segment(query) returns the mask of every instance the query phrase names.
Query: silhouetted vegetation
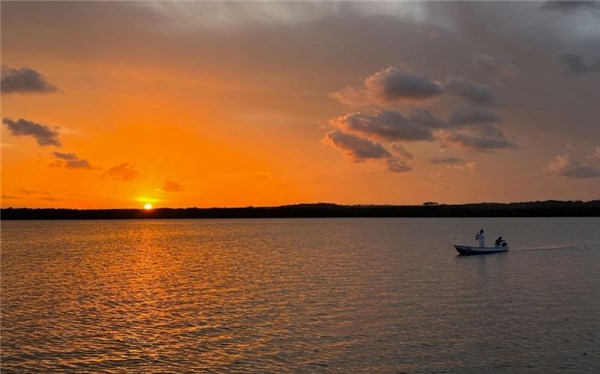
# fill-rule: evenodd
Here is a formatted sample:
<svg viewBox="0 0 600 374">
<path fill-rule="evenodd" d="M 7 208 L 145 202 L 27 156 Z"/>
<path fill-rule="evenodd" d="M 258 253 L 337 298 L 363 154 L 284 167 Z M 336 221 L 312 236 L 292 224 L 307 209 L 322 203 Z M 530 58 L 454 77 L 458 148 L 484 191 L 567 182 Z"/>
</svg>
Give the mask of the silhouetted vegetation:
<svg viewBox="0 0 600 374">
<path fill-rule="evenodd" d="M 28 220 L 114 219 L 195 219 L 218 218 L 298 218 L 333 217 L 572 217 L 579 216 L 596 217 L 600 216 L 600 200 L 586 202 L 578 201 L 553 201 L 510 203 L 485 203 L 454 205 L 436 204 L 410 205 L 342 205 L 323 203 L 290 205 L 274 207 L 214 208 L 186 208 L 182 209 L 162 208 L 152 210 L 130 209 L 51 209 L 7 208 L 1 209 L 0 216 L 2 220 Z"/>
</svg>

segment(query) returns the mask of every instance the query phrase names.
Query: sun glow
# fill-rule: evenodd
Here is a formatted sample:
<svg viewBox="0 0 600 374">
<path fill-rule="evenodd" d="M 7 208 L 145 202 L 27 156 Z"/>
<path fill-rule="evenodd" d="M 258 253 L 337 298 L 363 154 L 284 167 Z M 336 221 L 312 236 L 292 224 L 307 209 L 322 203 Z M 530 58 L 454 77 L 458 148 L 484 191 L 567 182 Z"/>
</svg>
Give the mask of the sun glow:
<svg viewBox="0 0 600 374">
<path fill-rule="evenodd" d="M 153 209 L 153 205 L 150 203 L 146 203 L 145 205 L 144 203 L 144 208 L 145 210 L 149 210 Z"/>
</svg>

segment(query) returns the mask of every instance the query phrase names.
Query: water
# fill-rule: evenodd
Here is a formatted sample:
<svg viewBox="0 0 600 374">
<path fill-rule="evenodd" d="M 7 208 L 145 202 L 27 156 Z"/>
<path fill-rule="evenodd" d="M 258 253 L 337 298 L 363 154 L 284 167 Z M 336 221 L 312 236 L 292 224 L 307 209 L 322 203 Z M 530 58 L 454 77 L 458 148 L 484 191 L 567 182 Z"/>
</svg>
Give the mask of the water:
<svg viewBox="0 0 600 374">
<path fill-rule="evenodd" d="M 383 219 L 347 219 L 56 221 L 2 222 L 1 337 L 2 372 L 397 372 L 600 373 L 600 218 Z M 475 232 L 484 227 L 489 241 L 502 234 L 511 245 L 510 253 L 458 258 L 451 243 L 474 243 Z"/>
</svg>

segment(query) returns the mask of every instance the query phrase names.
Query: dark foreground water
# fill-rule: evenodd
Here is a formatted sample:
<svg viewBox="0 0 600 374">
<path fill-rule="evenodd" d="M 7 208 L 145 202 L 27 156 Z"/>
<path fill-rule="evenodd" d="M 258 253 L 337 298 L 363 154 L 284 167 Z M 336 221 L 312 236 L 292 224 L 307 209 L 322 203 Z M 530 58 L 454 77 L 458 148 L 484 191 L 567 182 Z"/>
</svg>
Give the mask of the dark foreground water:
<svg viewBox="0 0 600 374">
<path fill-rule="evenodd" d="M 396 219 L 179 220 L 161 221 L 58 221 L 2 222 L 1 295 L 1 372 L 289 372 L 530 373 L 600 373 L 600 218 L 467 219 Z M 452 243 L 474 243 L 475 232 L 484 227 L 490 240 L 502 234 L 512 246 L 510 253 L 458 258 Z"/>
</svg>

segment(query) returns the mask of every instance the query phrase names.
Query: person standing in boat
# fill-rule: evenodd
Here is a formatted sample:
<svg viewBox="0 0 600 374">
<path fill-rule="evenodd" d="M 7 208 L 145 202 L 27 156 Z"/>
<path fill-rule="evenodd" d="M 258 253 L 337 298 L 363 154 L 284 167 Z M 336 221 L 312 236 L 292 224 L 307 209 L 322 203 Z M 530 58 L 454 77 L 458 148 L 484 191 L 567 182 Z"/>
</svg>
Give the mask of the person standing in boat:
<svg viewBox="0 0 600 374">
<path fill-rule="evenodd" d="M 485 234 L 483 229 L 481 229 L 476 235 L 476 240 L 479 240 L 479 246 L 481 247 L 485 247 Z"/>
</svg>

